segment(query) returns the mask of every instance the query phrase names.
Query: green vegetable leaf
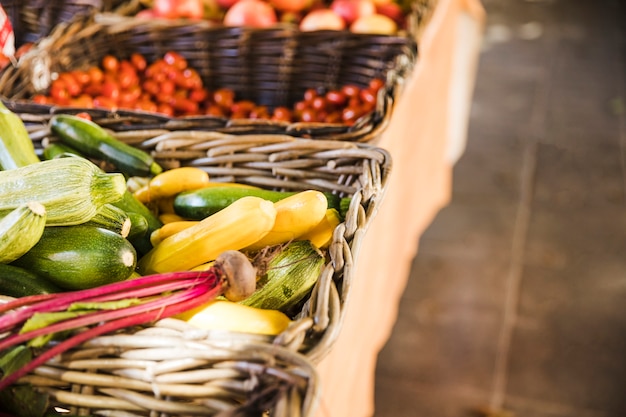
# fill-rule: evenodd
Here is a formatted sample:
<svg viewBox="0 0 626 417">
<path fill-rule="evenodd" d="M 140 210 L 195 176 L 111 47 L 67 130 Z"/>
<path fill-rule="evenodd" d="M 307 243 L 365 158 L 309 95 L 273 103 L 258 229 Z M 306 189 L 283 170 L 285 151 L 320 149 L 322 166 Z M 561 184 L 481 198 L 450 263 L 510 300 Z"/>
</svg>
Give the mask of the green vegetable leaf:
<svg viewBox="0 0 626 417">
<path fill-rule="evenodd" d="M 74 303 L 68 307 L 67 311 L 94 310 L 115 310 L 129 307 L 131 306 L 140 304 L 142 302 L 136 298 L 128 298 L 130 299 L 125 299 L 113 301 L 94 303 L 82 303 L 80 302 Z"/>
<path fill-rule="evenodd" d="M 81 314 L 85 312 L 49 312 L 47 313 L 34 313 L 24 324 L 20 330 L 20 334 L 35 330 L 46 327 L 52 324 L 70 319 L 77 317 Z"/>
<path fill-rule="evenodd" d="M 0 403 L 2 406 L 2 410 L 19 417 L 43 417 L 49 406 L 49 395 L 35 391 L 33 387 L 29 385 L 14 385 L 0 392 Z"/>
<path fill-rule="evenodd" d="M 20 333 L 24 333 L 35 330 L 47 327 L 55 323 L 75 318 L 88 312 L 83 311 L 81 312 L 60 312 L 38 313 L 33 314 L 24 324 L 20 330 Z M 42 347 L 54 337 L 54 333 L 48 333 L 32 338 L 28 343 L 29 346 L 34 347 Z"/>
<path fill-rule="evenodd" d="M 0 357 L 0 371 L 2 372 L 2 376 L 8 376 L 22 367 L 32 360 L 32 354 L 30 350 L 26 347 L 22 345 L 17 346 L 13 347 L 3 353 Z"/>
<path fill-rule="evenodd" d="M 0 392 L 0 403 L 2 406 L 2 410 L 13 414 L 20 417 L 42 417 L 45 413 L 48 406 L 48 395 L 36 392 L 30 385 L 14 385 Z M 3 352 L 0 356 L 0 369 L 3 377 L 13 373 L 29 363 L 32 359 L 32 353 L 30 349 L 23 345 L 18 345 Z"/>
</svg>

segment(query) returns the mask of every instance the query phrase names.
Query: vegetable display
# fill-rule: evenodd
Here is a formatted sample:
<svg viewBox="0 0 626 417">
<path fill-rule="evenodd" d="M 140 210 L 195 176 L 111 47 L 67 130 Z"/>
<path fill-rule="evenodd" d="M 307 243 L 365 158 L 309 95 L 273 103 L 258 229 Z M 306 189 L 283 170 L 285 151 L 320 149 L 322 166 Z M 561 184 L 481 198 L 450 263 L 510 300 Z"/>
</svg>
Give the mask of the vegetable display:
<svg viewBox="0 0 626 417">
<path fill-rule="evenodd" d="M 46 147 L 64 146 L 61 153 L 43 152 L 44 160 L 0 172 L 0 294 L 15 299 L 0 305 L 0 395 L 25 376 L 54 357 L 101 334 L 150 323 L 171 315 L 201 329 L 274 337 L 288 330 L 321 274 L 334 228 L 342 221 L 341 209 L 350 199 L 311 189 L 290 192 L 274 191 L 236 183 L 213 183 L 207 171 L 191 166 L 162 170 L 149 153 L 124 145 L 98 125 L 75 116 L 56 114 L 50 120 L 51 141 Z"/>
<path fill-rule="evenodd" d="M 373 78 L 367 86 L 362 87 L 352 84 L 343 85 L 333 89 L 310 88 L 303 92 L 301 99 L 293 104 L 285 104 L 271 109 L 248 100 L 239 100 L 231 88 L 219 88 L 212 91 L 205 87 L 199 73 L 189 65 L 184 57 L 173 51 L 168 51 L 161 58 L 149 63 L 138 53 L 134 53 L 127 59 L 120 59 L 111 55 L 104 56 L 99 66 L 83 70 L 64 72 L 52 81 L 48 94 L 36 94 L 32 99 L 37 103 L 87 108 L 128 109 L 155 112 L 170 116 L 196 116 L 201 115 L 239 119 L 262 119 L 283 122 L 319 122 L 352 125 L 360 118 L 375 110 L 378 92 L 384 84 L 381 78 Z M 92 135 L 107 135 L 97 130 L 88 135 L 89 125 L 74 131 L 72 125 L 88 123 L 75 120 L 66 114 L 55 117 L 52 128 L 57 130 L 64 142 L 79 151 L 86 145 L 90 151 L 98 151 L 93 144 Z M 108 142 L 101 142 L 98 156 L 114 158 L 113 163 L 123 164 L 130 169 L 148 170 L 152 161 L 140 154 L 131 158 L 126 152 L 118 154 L 119 143 L 111 149 Z"/>
</svg>

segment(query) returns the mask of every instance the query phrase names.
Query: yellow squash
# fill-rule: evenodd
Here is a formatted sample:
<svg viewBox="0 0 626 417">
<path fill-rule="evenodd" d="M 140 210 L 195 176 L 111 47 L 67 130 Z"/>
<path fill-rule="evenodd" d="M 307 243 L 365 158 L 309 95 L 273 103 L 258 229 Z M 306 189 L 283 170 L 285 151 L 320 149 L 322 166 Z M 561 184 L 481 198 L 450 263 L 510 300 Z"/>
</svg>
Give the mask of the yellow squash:
<svg viewBox="0 0 626 417">
<path fill-rule="evenodd" d="M 316 248 L 325 248 L 330 245 L 335 228 L 340 224 L 341 220 L 337 210 L 332 208 L 327 210 L 325 216 L 312 230 L 300 236 L 297 240 L 309 240 Z"/>
<path fill-rule="evenodd" d="M 328 205 L 326 197 L 323 193 L 313 190 L 306 190 L 298 193 L 273 203 L 276 210 L 276 220 L 271 231 L 258 241 L 245 248 L 248 250 L 258 250 L 265 247 L 285 243 L 298 238 L 302 235 L 308 232 L 318 225 L 325 215 Z"/>
<path fill-rule="evenodd" d="M 144 203 L 161 199 L 172 197 L 181 192 L 203 188 L 209 184 L 209 176 L 207 172 L 197 167 L 181 167 L 165 171 L 153 177 L 149 182 L 146 187 L 137 191 L 137 197 Z"/>
<path fill-rule="evenodd" d="M 233 302 L 225 300 L 214 300 L 204 305 L 181 314 L 177 318 L 184 320 L 196 327 L 207 330 L 216 330 L 267 335 L 277 335 L 286 329 L 291 322 L 288 316 L 277 310 L 272 310 L 262 309 L 246 306 Z"/>
<path fill-rule="evenodd" d="M 246 197 L 239 200 L 220 211 L 202 220 L 197 224 L 170 236 L 162 241 L 141 258 L 138 264 L 138 271 L 144 275 L 148 274 L 187 270 L 215 259 L 221 253 L 227 250 L 240 250 L 259 240 L 271 230 L 276 218 L 276 210 L 273 203 L 257 197 Z"/>
<path fill-rule="evenodd" d="M 199 221 L 183 220 L 181 221 L 174 221 L 166 223 L 160 228 L 152 232 L 150 236 L 150 241 L 153 246 L 155 246 L 168 237 L 174 234 L 199 223 Z"/>
</svg>

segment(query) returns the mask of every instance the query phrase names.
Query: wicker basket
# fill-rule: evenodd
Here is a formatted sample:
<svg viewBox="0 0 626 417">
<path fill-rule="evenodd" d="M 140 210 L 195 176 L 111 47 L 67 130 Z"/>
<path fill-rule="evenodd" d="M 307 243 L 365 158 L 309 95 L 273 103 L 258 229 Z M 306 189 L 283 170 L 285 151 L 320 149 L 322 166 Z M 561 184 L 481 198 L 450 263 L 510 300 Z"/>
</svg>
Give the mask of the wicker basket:
<svg viewBox="0 0 626 417">
<path fill-rule="evenodd" d="M 312 416 L 318 405 L 319 386 L 315 369 L 303 356 L 290 350 L 245 336 L 238 337 L 199 330 L 178 319 L 164 319 L 151 326 L 134 329 L 95 338 L 67 352 L 21 379 L 19 383 L 28 383 L 40 392 L 49 395 L 50 407 L 61 407 L 73 415 L 164 416 L 174 417 L 191 415 L 301 417 Z"/>
<path fill-rule="evenodd" d="M 293 314 L 290 326 L 277 336 L 255 336 L 226 332 L 208 332 L 189 328 L 187 324 L 175 319 L 165 319 L 151 326 L 96 338 L 39 368 L 25 379 L 36 387 L 50 394 L 55 404 L 86 414 L 122 407 L 127 414 L 109 414 L 128 416 L 162 416 L 212 415 L 217 408 L 227 415 L 264 415 L 263 410 L 270 410 L 270 416 L 311 416 L 317 401 L 317 381 L 313 368 L 330 350 L 340 331 L 354 276 L 355 261 L 361 241 L 383 198 L 391 166 L 390 157 L 386 151 L 369 144 L 342 141 L 302 139 L 286 135 L 233 135 L 212 131 L 181 131 L 129 129 L 111 132 L 122 141 L 150 152 L 165 169 L 183 166 L 197 166 L 207 171 L 213 181 L 237 182 L 277 190 L 293 190 L 316 189 L 352 198 L 344 220 L 335 230 L 331 244 L 325 251 L 326 262 L 311 293 Z M 56 140 L 46 124 L 50 115 L 29 112 L 18 107 L 13 109 L 24 119 L 36 149 L 40 154 L 45 143 Z M 175 366 L 184 349 L 184 358 L 200 358 L 195 362 Z M 155 332 L 161 336 L 156 339 L 142 337 Z M 153 343 L 167 346 L 166 352 Z"/>
<path fill-rule="evenodd" d="M 135 0 L 128 1 L 120 0 L 1 0 L 0 4 L 4 9 L 12 24 L 15 35 L 16 48 L 28 43 L 33 43 L 50 34 L 56 25 L 73 20 L 78 15 L 88 15 L 95 11 L 106 12 L 113 12 L 128 15 L 134 14 L 140 7 L 139 1 Z"/>
<path fill-rule="evenodd" d="M 373 145 L 338 141 L 324 141 L 296 138 L 286 135 L 232 135 L 208 131 L 188 131 L 133 130 L 114 133 L 120 140 L 147 151 L 166 169 L 184 166 L 200 167 L 207 172 L 213 181 L 242 183 L 275 190 L 297 191 L 311 189 L 334 193 L 341 197 L 352 197 L 343 222 L 336 229 L 327 255 L 327 262 L 309 299 L 298 316 L 297 325 L 277 338 L 274 343 L 292 348 L 316 362 L 327 353 L 335 338 L 342 319 L 343 307 L 348 298 L 356 253 L 368 224 L 376 213 L 383 196 L 391 165 L 390 157 L 386 151 Z M 55 139 L 41 120 L 35 124 L 28 123 L 36 148 L 41 149 L 43 143 Z"/>
<path fill-rule="evenodd" d="M 135 112 L 135 128 L 162 127 L 213 130 L 225 133 L 267 133 L 336 140 L 371 141 L 377 138 L 390 119 L 394 101 L 416 60 L 416 44 L 411 38 L 404 36 L 363 35 L 342 31 L 301 32 L 290 26 L 279 26 L 268 29 L 228 28 L 207 23 L 129 18 L 115 14 L 96 14 L 59 27 L 20 60 L 17 66 L 8 67 L 0 76 L 0 96 L 14 100 L 28 99 L 38 92 L 46 92 L 55 73 L 97 65 L 105 54 L 114 54 L 123 60 L 135 52 L 141 52 L 149 62 L 160 57 L 172 49 L 184 56 L 192 67 L 199 71 L 206 89 L 229 88 L 235 91 L 237 98 L 273 108 L 277 106 L 291 106 L 302 97 L 308 88 L 334 89 L 350 83 L 365 88 L 372 78 L 383 78 L 387 84 L 380 92 L 375 110 L 353 124 L 299 123 L 217 117 L 188 117 L 183 124 L 171 123 L 171 118 Z"/>
</svg>

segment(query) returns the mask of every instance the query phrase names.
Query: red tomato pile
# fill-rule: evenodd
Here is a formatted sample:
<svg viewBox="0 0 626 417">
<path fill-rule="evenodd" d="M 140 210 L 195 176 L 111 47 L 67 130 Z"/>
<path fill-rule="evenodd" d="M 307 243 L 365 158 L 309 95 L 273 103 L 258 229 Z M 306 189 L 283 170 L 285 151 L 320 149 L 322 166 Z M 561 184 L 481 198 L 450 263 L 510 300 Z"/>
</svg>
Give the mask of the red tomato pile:
<svg viewBox="0 0 626 417">
<path fill-rule="evenodd" d="M 33 101 L 44 104 L 89 108 L 126 109 L 154 112 L 176 117 L 206 115 L 234 118 L 263 119 L 290 122 L 318 122 L 350 124 L 375 108 L 378 90 L 384 85 L 381 79 L 373 79 L 366 89 L 353 85 L 346 85 L 339 89 L 325 92 L 315 89 L 306 90 L 303 99 L 291 107 L 278 107 L 271 109 L 248 100 L 237 100 L 232 89 L 222 88 L 211 91 L 205 88 L 198 72 L 189 66 L 185 58 L 176 52 L 168 52 L 150 65 L 141 54 L 135 53 L 127 60 L 121 60 L 111 55 L 104 56 L 100 66 L 92 66 L 86 70 L 60 73 L 51 84 L 48 95 L 34 95 Z"/>
</svg>

